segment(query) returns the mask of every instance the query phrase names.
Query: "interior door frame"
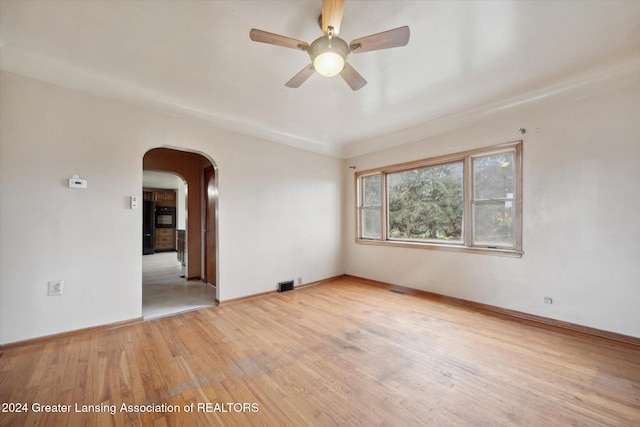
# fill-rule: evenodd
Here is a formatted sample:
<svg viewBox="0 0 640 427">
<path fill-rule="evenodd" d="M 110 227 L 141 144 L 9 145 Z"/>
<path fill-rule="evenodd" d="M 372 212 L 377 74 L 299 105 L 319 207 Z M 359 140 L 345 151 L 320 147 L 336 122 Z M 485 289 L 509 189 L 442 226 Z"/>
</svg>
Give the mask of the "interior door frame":
<svg viewBox="0 0 640 427">
<path fill-rule="evenodd" d="M 187 267 L 186 276 L 187 280 L 198 280 L 205 281 L 205 268 L 204 264 L 208 256 L 205 256 L 205 247 L 207 240 L 205 233 L 205 201 L 211 200 L 211 211 L 214 222 L 212 241 L 215 252 L 212 257 L 215 262 L 215 270 L 210 276 L 216 285 L 215 291 L 217 304 L 220 298 L 219 249 L 218 181 L 219 171 L 216 163 L 212 157 L 202 151 L 168 145 L 162 145 L 155 147 L 150 147 L 143 156 L 143 170 L 154 170 L 173 173 L 183 178 L 189 186 L 190 191 L 186 193 L 187 216 L 186 221 L 186 259 Z M 204 189 L 204 171 L 208 168 L 213 171 L 213 178 L 212 197 L 209 199 Z M 156 153 L 149 159 L 146 158 L 156 150 L 166 150 L 164 154 Z M 189 242 L 198 239 L 198 250 L 194 250 L 193 246 Z M 196 155 L 199 160 L 189 159 L 190 155 Z M 192 205 L 192 201 L 198 200 L 197 206 Z M 198 212 L 192 216 L 187 212 Z M 191 218 L 200 217 L 192 222 Z"/>
<path fill-rule="evenodd" d="M 218 282 L 217 255 L 218 255 L 217 232 L 217 176 L 215 168 L 211 165 L 204 168 L 203 175 L 204 182 L 203 189 L 203 238 L 204 242 L 203 247 L 203 278 L 205 282 L 216 287 L 216 296 L 219 297 L 217 288 Z"/>
</svg>

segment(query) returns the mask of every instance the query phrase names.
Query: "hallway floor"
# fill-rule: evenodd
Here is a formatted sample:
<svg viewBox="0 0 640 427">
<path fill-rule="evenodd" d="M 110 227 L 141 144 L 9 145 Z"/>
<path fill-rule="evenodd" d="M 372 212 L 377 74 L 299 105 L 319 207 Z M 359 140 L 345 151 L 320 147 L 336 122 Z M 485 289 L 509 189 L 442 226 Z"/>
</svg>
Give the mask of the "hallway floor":
<svg viewBox="0 0 640 427">
<path fill-rule="evenodd" d="M 176 252 L 161 252 L 151 255 L 143 255 L 142 272 L 143 279 L 142 314 L 145 320 L 156 318 L 215 305 L 216 291 L 214 287 L 201 281 L 188 281 L 180 276 L 182 272 L 181 264 L 177 260 Z"/>
</svg>

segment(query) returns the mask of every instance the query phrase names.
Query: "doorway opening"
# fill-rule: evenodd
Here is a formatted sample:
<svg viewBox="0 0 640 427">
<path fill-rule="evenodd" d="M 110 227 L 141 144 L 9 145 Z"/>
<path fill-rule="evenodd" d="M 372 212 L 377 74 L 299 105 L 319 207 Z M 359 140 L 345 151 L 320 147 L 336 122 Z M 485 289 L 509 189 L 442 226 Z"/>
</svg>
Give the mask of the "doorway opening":
<svg viewBox="0 0 640 427">
<path fill-rule="evenodd" d="M 148 151 L 143 158 L 142 315 L 145 320 L 216 305 L 218 300 L 217 275 L 217 183 L 216 168 L 211 160 L 199 153 L 167 148 L 156 148 Z"/>
</svg>

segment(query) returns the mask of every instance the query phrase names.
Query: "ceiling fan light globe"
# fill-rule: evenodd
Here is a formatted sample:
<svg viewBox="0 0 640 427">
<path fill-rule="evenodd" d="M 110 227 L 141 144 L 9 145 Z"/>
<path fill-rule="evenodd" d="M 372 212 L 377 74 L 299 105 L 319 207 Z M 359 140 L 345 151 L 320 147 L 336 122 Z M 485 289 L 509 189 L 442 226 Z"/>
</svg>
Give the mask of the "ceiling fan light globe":
<svg viewBox="0 0 640 427">
<path fill-rule="evenodd" d="M 332 77 L 337 75 L 341 72 L 344 67 L 345 61 L 343 57 L 338 54 L 334 52 L 325 52 L 320 54 L 314 58 L 313 63 L 315 70 L 321 75 L 327 77 Z"/>
<path fill-rule="evenodd" d="M 345 64 L 346 57 L 349 52 L 348 46 L 346 42 L 338 37 L 323 36 L 314 41 L 310 46 L 309 52 L 314 68 L 318 74 L 327 77 L 332 77 L 338 75 L 342 71 Z"/>
</svg>

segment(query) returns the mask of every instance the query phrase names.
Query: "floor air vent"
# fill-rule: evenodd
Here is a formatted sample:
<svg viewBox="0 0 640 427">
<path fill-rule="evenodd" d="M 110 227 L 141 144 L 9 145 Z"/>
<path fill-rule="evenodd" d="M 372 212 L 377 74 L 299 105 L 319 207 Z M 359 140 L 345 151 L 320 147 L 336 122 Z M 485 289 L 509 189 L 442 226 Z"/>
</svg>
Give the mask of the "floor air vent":
<svg viewBox="0 0 640 427">
<path fill-rule="evenodd" d="M 390 289 L 390 293 L 391 292 L 399 294 L 404 294 L 402 295 L 406 294 L 405 292 L 400 290 L 394 289 Z"/>
<path fill-rule="evenodd" d="M 294 289 L 294 282 L 292 279 L 291 281 L 279 282 L 278 285 L 278 292 L 281 292 L 290 291 Z"/>
</svg>

